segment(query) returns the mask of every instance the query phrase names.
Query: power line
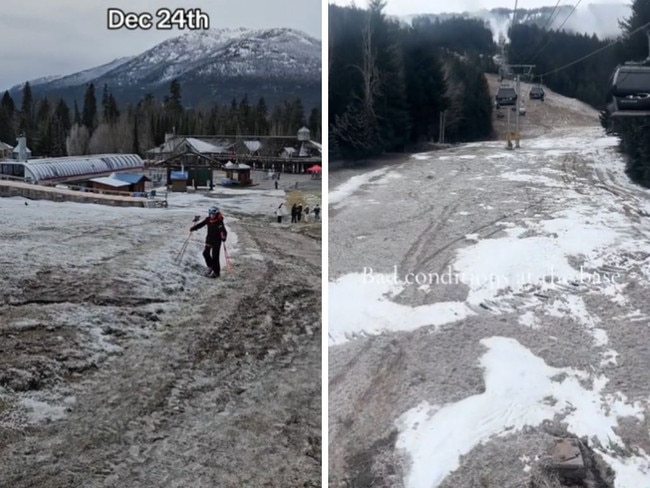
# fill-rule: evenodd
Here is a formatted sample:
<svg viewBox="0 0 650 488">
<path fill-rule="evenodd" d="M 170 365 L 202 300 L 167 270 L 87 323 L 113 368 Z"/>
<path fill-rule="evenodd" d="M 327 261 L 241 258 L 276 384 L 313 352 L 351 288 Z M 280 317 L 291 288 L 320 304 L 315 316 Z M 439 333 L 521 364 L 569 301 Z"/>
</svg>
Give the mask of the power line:
<svg viewBox="0 0 650 488">
<path fill-rule="evenodd" d="M 578 1 L 564 21 L 556 31 L 560 31 L 577 8 L 582 1 L 583 0 L 578 0 Z M 551 41 L 551 37 L 549 37 L 548 41 L 544 45 L 539 51 L 529 62 L 529 63 L 533 61 L 545 48 L 550 42 Z"/>
<path fill-rule="evenodd" d="M 543 77 L 560 71 L 580 62 L 594 55 L 599 53 L 612 46 L 622 41 L 625 37 L 629 37 L 646 28 L 650 26 L 650 22 L 649 22 L 631 32 L 625 36 L 623 36 L 607 45 L 592 52 L 557 69 L 550 71 L 539 76 Z"/>
<path fill-rule="evenodd" d="M 551 24 L 556 12 L 557 8 L 561 2 L 563 0 L 558 0 L 555 5 L 543 28 L 541 29 L 543 33 L 549 26 Z M 543 42 L 541 37 L 535 44 L 534 48 L 529 51 L 532 52 L 536 52 L 536 51 L 539 45 Z M 528 60 L 526 64 L 527 64 L 531 63 Z M 538 54 L 537 52 L 535 56 Z M 535 58 L 533 56 L 533 58 L 531 60 Z"/>
</svg>

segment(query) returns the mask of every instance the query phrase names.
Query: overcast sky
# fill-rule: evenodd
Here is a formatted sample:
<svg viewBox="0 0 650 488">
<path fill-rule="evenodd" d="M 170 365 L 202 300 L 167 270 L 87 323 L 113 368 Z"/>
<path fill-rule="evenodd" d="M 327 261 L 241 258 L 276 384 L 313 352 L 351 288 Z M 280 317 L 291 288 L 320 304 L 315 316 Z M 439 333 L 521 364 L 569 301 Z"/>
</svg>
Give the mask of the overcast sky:
<svg viewBox="0 0 650 488">
<path fill-rule="evenodd" d="M 260 28 L 289 27 L 301 30 L 317 38 L 321 38 L 322 0 L 19 0 L 7 5 L 0 17 L 0 58 L 2 65 L 0 72 L 0 89 L 3 90 L 19 83 L 43 76 L 69 74 L 106 63 L 120 57 L 139 54 L 167 38 L 176 36 L 188 31 L 129 31 L 125 29 L 109 31 L 107 27 L 107 8 L 120 8 L 126 11 L 149 12 L 154 15 L 159 8 L 198 8 L 209 15 L 211 28 L 236 27 Z"/>
<path fill-rule="evenodd" d="M 515 0 L 462 0 L 442 1 L 420 0 L 388 0 L 384 12 L 391 15 L 405 15 L 427 13 L 447 13 L 469 11 L 469 12 L 499 7 L 514 8 Z M 554 7 L 558 0 L 518 0 L 517 8 L 529 9 L 546 6 Z M 633 0 L 582 0 L 579 9 L 584 5 L 593 4 L 613 3 L 618 4 L 631 4 Z M 344 6 L 353 3 L 349 0 L 330 0 L 330 3 Z M 575 5 L 577 0 L 561 0 L 560 5 Z M 368 2 L 364 0 L 355 0 L 355 4 L 360 7 L 365 7 Z"/>
</svg>

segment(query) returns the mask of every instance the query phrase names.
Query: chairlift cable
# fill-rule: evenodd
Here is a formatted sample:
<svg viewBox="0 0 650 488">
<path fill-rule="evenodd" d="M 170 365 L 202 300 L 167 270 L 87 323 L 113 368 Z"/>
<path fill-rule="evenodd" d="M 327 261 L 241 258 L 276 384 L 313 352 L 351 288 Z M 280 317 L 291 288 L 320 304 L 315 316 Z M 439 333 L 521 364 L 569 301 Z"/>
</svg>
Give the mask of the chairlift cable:
<svg viewBox="0 0 650 488">
<path fill-rule="evenodd" d="M 620 42 L 625 38 L 631 36 L 644 29 L 650 26 L 650 21 L 625 36 L 621 36 L 621 37 L 613 41 L 607 45 L 592 52 L 586 55 L 567 64 L 556 69 L 545 73 L 539 76 L 543 77 L 552 74 L 556 73 L 571 66 L 585 60 L 586 59 L 605 50 L 610 47 Z"/>
<path fill-rule="evenodd" d="M 558 0 L 555 5 L 543 28 L 541 29 L 543 34 L 546 30 L 552 23 L 554 19 L 556 12 L 556 10 L 559 15 L 559 11 L 557 11 L 557 8 L 562 0 Z M 529 52 L 536 52 L 536 51 L 538 47 L 543 42 L 541 39 L 536 42 L 534 48 Z M 524 64 L 530 64 L 530 61 L 529 61 Z M 538 54 L 536 53 L 535 57 Z"/>
<path fill-rule="evenodd" d="M 583 0 L 578 0 L 578 1 L 573 8 L 562 24 L 557 28 L 559 29 L 554 29 L 558 32 L 560 32 L 563 26 L 564 26 L 571 16 L 575 11 L 582 1 Z M 530 61 L 529 63 L 530 63 L 539 56 L 548 45 L 550 42 L 552 38 L 550 36 L 548 40 L 544 45 Z"/>
</svg>

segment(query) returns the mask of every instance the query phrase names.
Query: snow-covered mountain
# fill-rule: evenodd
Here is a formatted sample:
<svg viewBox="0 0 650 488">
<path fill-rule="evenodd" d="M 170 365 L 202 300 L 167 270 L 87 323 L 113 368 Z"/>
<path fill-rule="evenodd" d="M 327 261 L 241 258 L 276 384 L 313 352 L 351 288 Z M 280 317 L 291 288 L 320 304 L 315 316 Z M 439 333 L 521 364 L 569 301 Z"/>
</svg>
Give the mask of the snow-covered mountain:
<svg viewBox="0 0 650 488">
<path fill-rule="evenodd" d="M 517 9 L 517 23 L 535 24 L 548 29 L 559 29 L 562 25 L 562 30 L 581 33 L 595 34 L 600 38 L 609 38 L 618 36 L 620 32 L 619 21 L 629 17 L 631 13 L 631 6 L 627 4 L 608 3 L 598 4 L 591 4 L 579 7 L 572 13 L 574 5 L 561 5 L 555 11 L 552 0 L 550 6 L 531 9 Z M 501 33 L 507 39 L 507 30 L 512 21 L 512 9 L 499 8 L 489 10 L 485 9 L 479 11 L 443 14 L 417 14 L 404 16 L 399 19 L 403 22 L 410 25 L 416 17 L 424 17 L 444 19 L 455 16 L 460 16 L 483 19 L 489 24 L 496 41 Z M 553 19 L 548 26 L 547 23 L 549 19 Z"/>
<path fill-rule="evenodd" d="M 321 42 L 297 30 L 282 28 L 258 30 L 239 28 L 195 31 L 165 41 L 139 55 L 117 59 L 107 64 L 65 76 L 42 78 L 30 82 L 34 93 L 81 100 L 87 84 L 93 82 L 98 90 L 106 83 L 119 101 L 135 102 L 148 92 L 160 97 L 167 93 L 171 80 L 176 79 L 181 83 L 184 103 L 189 106 L 217 101 L 228 102 L 234 97 L 240 98 L 247 94 L 251 100 L 263 96 L 272 103 L 300 96 L 307 107 L 319 105 L 321 90 Z M 21 85 L 9 90 L 20 99 Z"/>
</svg>

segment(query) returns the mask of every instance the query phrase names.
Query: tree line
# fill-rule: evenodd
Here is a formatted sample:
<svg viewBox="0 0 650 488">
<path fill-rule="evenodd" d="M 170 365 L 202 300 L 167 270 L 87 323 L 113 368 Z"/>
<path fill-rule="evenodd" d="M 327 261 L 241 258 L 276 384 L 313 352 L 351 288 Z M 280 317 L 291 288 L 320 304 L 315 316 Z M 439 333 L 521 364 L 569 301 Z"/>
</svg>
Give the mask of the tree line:
<svg viewBox="0 0 650 488">
<path fill-rule="evenodd" d="M 455 18 L 444 21 L 433 21 L 425 17 L 414 20 L 411 26 L 403 27 L 383 14 L 385 3 L 380 0 L 371 0 L 368 9 L 329 5 L 329 136 L 330 158 L 353 160 L 376 156 L 386 152 L 406 151 L 424 142 L 438 142 L 442 115 L 444 111 L 445 142 L 457 142 L 487 139 L 492 135 L 491 111 L 492 102 L 484 71 L 493 67 L 492 57 L 495 47 L 489 28 L 480 20 Z"/>
<path fill-rule="evenodd" d="M 23 85 L 21 105 L 17 107 L 9 92 L 5 92 L 0 101 L 0 141 L 13 145 L 19 135 L 24 135 L 33 156 L 52 157 L 107 153 L 133 153 L 140 154 L 164 142 L 165 134 L 172 132 L 190 135 L 212 135 L 295 136 L 301 127 L 308 126 L 313 140 L 321 140 L 321 118 L 320 109 L 314 107 L 307 118 L 301 99 L 288 100 L 270 109 L 263 96 L 253 103 L 245 95 L 241 100 L 233 99 L 230 105 L 215 104 L 207 110 L 187 109 L 182 102 L 182 88 L 177 80 L 170 82 L 168 95 L 159 101 L 151 94 L 145 95 L 138 103 L 120 107 L 106 84 L 98 93 L 93 83 L 88 84 L 80 109 L 76 101 L 71 108 L 62 97 L 54 102 L 47 97 L 35 99 L 29 81 Z"/>
<path fill-rule="evenodd" d="M 613 39 L 600 39 L 596 36 L 562 31 L 547 31 L 535 25 L 516 24 L 509 30 L 510 44 L 508 51 L 508 61 L 512 64 L 532 64 L 536 75 L 532 81 L 541 82 L 557 93 L 580 100 L 600 110 L 606 106 L 611 75 L 618 63 L 619 54 L 615 48 L 604 49 Z M 556 70 L 601 49 L 602 51 L 564 69 Z"/>
<path fill-rule="evenodd" d="M 608 133 L 620 137 L 619 149 L 627 156 L 626 172 L 633 181 L 650 188 L 650 117 L 635 117 L 611 118 L 608 109 L 611 99 L 610 89 L 613 74 L 617 66 L 629 61 L 642 61 L 649 56 L 648 40 L 643 31 L 631 33 L 650 22 L 650 3 L 645 0 L 635 0 L 632 5 L 630 18 L 620 22 L 622 32 L 619 42 L 610 46 L 615 39 L 599 39 L 596 35 L 591 35 L 552 31 L 545 31 L 536 26 L 516 25 L 510 31 L 510 62 L 520 64 L 536 64 L 535 71 L 540 74 L 552 71 L 601 49 L 601 51 L 567 68 L 545 76 L 542 81 L 548 87 L 560 94 L 580 100 L 601 111 L 601 123 Z"/>
</svg>

